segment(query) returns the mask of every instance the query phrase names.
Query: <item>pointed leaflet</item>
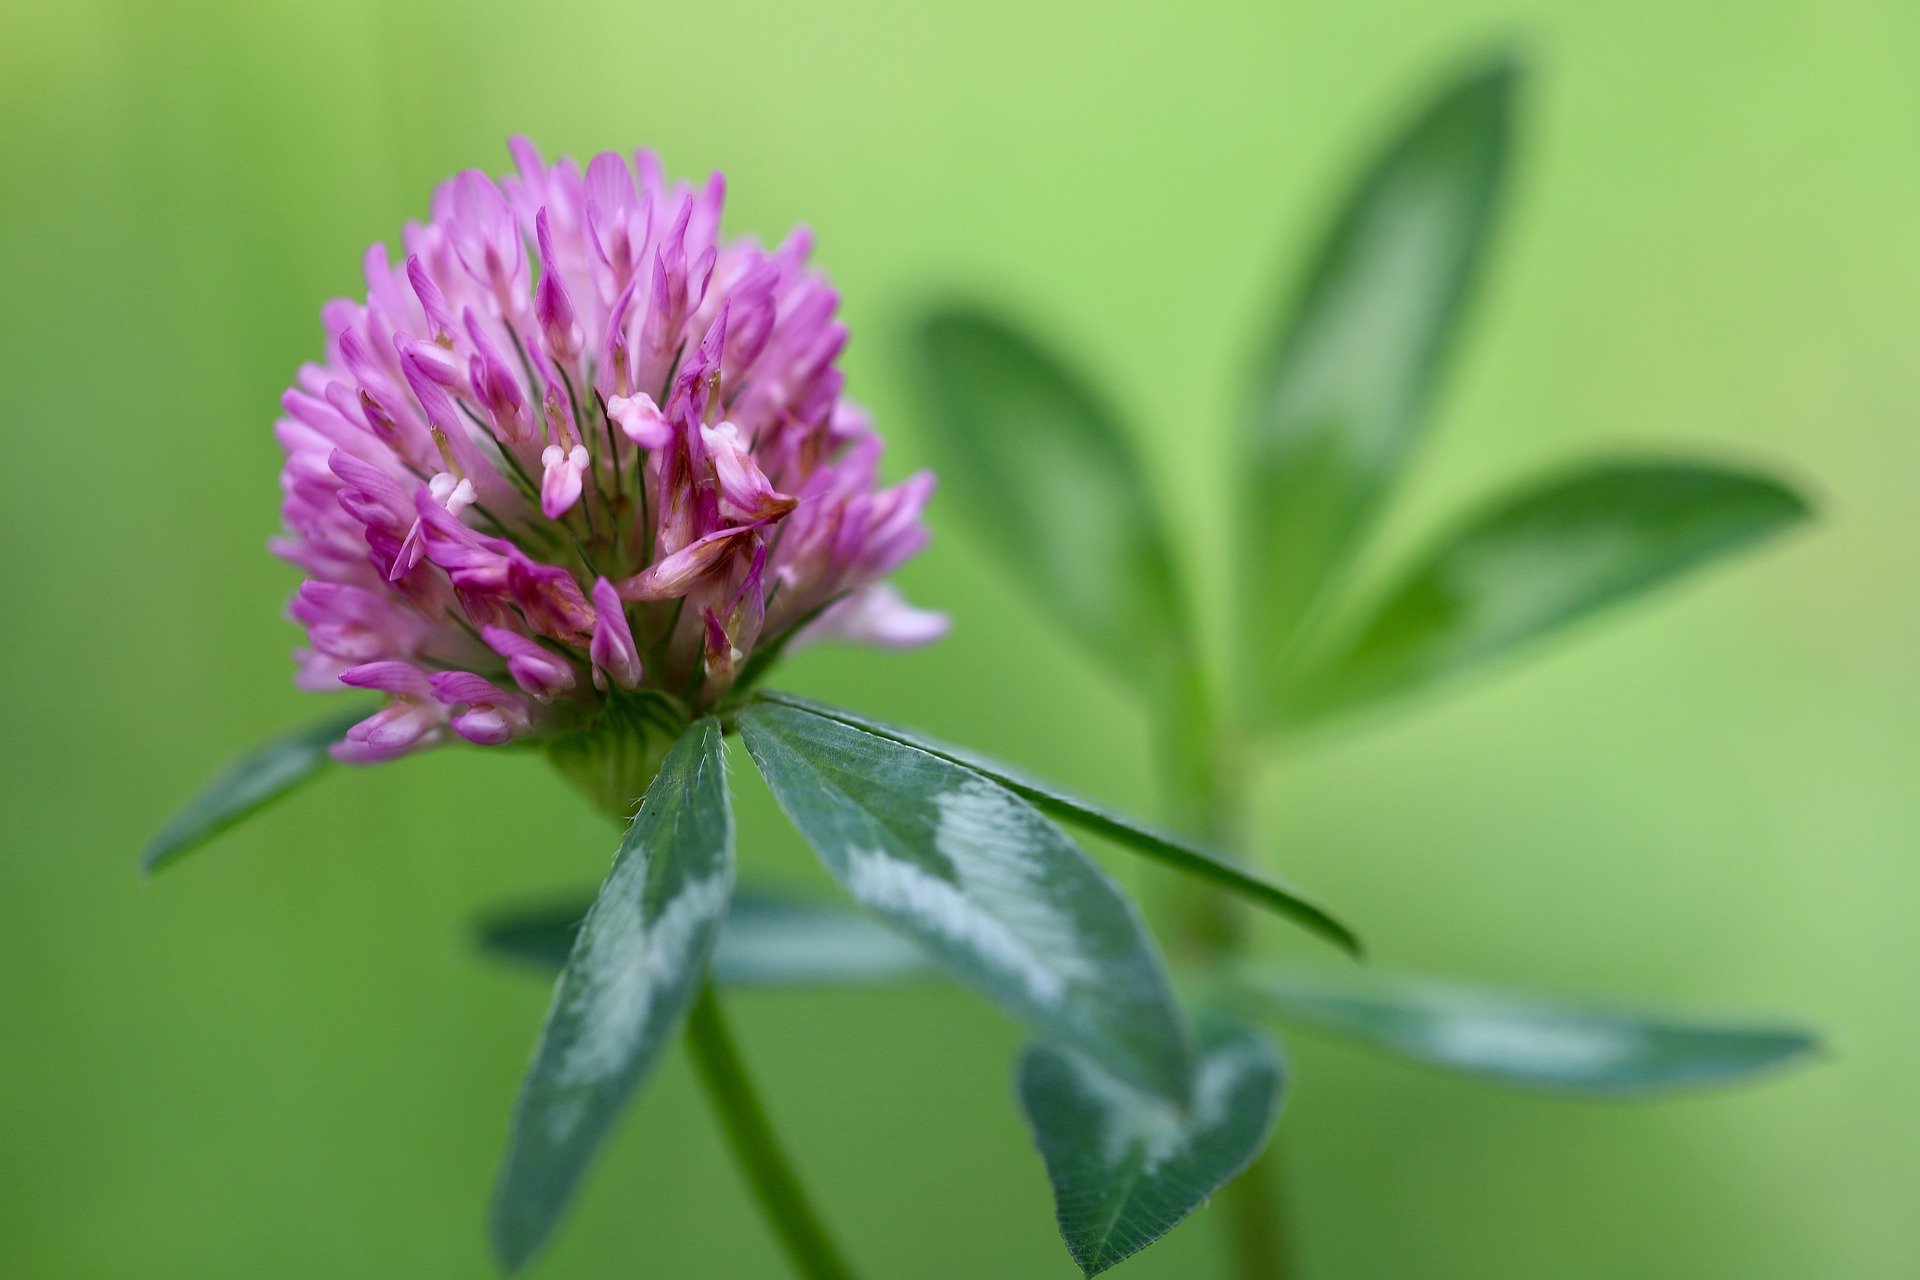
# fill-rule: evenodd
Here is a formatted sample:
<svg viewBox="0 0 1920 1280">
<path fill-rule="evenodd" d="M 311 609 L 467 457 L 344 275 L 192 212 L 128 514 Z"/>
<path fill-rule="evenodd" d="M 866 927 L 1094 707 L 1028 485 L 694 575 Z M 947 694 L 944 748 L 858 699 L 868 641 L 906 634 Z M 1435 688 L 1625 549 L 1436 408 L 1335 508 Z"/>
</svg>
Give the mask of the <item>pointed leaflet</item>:
<svg viewBox="0 0 1920 1280">
<path fill-rule="evenodd" d="M 1293 697 L 1289 719 L 1320 718 L 1439 684 L 1714 560 L 1782 532 L 1807 517 L 1808 506 L 1795 492 L 1768 476 L 1691 462 L 1614 461 L 1539 482 L 1510 496 L 1433 542 L 1347 639 L 1319 664 Z"/>
<path fill-rule="evenodd" d="M 363 706 L 349 714 L 337 715 L 289 732 L 231 763 L 165 825 L 140 856 L 142 873 L 155 872 L 286 795 L 334 763 L 327 749 L 342 739 L 347 729 L 370 713 Z"/>
<path fill-rule="evenodd" d="M 1396 137 L 1340 209 L 1257 381 L 1245 463 L 1246 635 L 1253 687 L 1269 705 L 1279 697 L 1293 640 L 1359 544 L 1412 451 L 1434 387 L 1436 374 L 1481 257 L 1501 186 L 1516 71 L 1504 61 L 1478 70 L 1451 85 Z"/>
<path fill-rule="evenodd" d="M 847 908 L 745 887 L 734 891 L 711 962 L 714 980 L 729 986 L 768 987 L 894 983 L 927 974 L 930 969 L 921 950 L 865 915 Z M 524 907 L 498 912 L 482 923 L 479 940 L 483 950 L 549 971 L 564 965 L 589 904 L 575 902 L 543 907 Z"/>
<path fill-rule="evenodd" d="M 1049 1037 L 1089 1053 L 1117 1074 L 1161 1097 L 1184 1101 L 1191 1083 L 1192 1053 L 1161 962 L 1131 900 L 1088 857 L 1014 793 L 953 762 L 800 708 L 755 701 L 737 717 L 746 746 L 790 819 L 856 900 L 922 945 L 952 976 L 996 1001 Z"/>
<path fill-rule="evenodd" d="M 971 505 L 976 525 L 1065 627 L 1122 675 L 1158 696 L 1166 694 L 1189 650 L 1182 599 L 1171 550 L 1140 467 L 1114 415 L 1078 373 L 1012 325 L 978 311 L 950 306 L 930 313 L 918 330 L 919 379 L 925 409 L 937 427 L 930 438 L 942 452 L 940 474 Z"/>
<path fill-rule="evenodd" d="M 1185 873 L 1205 879 L 1291 919 L 1357 956 L 1364 948 L 1355 932 L 1302 892 L 1207 849 L 1091 801 L 1076 797 L 1009 765 L 858 714 L 776 691 L 759 695 L 763 700 L 824 716 L 954 762 L 988 778 L 1058 818 L 1074 822 Z"/>
<path fill-rule="evenodd" d="M 1796 1027 L 1693 1020 L 1672 1015 L 1610 1010 L 1490 988 L 1375 973 L 1319 976 L 1297 972 L 1246 974 L 1227 995 L 1240 1008 L 1351 1038 L 1385 1053 L 1514 1085 L 1571 1093 L 1606 1095 L 1637 1095 L 1734 1082 L 1808 1056 L 1819 1047 L 1816 1036 Z"/>
<path fill-rule="evenodd" d="M 558 1221 L 575 1187 L 630 1096 L 653 1068 L 699 990 L 732 885 L 732 821 L 727 799 L 720 726 L 710 717 L 693 724 L 672 747 L 621 844 L 612 869 L 584 923 L 559 982 L 513 1117 L 507 1156 L 494 1199 L 491 1227 L 495 1249 L 504 1266 L 515 1269 L 533 1255 Z"/>
<path fill-rule="evenodd" d="M 1059 1229 L 1075 1262 L 1091 1277 L 1157 1240 L 1252 1162 L 1265 1143 L 1280 1105 L 1283 1072 L 1274 1048 L 1257 1032 L 1216 1021 L 1202 1025 L 1202 1049 L 1192 1109 L 1184 1112 L 1126 1085 L 1075 1051 L 1044 1043 L 1028 1047 L 1020 1067 L 1020 1097 L 1053 1187 Z"/>
</svg>

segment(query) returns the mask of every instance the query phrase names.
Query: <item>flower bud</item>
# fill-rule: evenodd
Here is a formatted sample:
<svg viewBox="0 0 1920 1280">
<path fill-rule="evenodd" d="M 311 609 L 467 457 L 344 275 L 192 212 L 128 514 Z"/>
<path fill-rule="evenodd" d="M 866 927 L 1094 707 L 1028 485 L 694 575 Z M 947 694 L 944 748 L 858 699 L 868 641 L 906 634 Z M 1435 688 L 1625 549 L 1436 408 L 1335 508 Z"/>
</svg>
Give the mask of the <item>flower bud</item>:
<svg viewBox="0 0 1920 1280">
<path fill-rule="evenodd" d="M 638 687 L 642 678 L 641 661 L 625 613 L 624 603 L 608 580 L 603 577 L 597 579 L 591 594 L 597 613 L 590 653 L 597 675 L 601 673 L 617 687 L 627 689 Z"/>
</svg>

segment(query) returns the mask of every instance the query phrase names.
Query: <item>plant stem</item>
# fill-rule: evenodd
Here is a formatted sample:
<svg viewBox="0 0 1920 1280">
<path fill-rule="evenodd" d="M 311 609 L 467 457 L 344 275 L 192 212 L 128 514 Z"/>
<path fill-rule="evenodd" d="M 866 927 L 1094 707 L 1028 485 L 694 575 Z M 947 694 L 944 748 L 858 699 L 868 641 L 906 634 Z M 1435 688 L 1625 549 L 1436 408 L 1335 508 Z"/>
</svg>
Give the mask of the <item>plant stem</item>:
<svg viewBox="0 0 1920 1280">
<path fill-rule="evenodd" d="M 1243 753 L 1202 696 L 1184 717 L 1163 730 L 1163 771 L 1178 825 L 1229 856 L 1243 857 L 1250 816 L 1249 780 Z M 1276 1141 L 1271 1143 L 1240 1176 L 1223 1188 L 1218 1198 L 1226 1227 L 1231 1270 L 1237 1280 L 1296 1280 L 1298 1273 L 1287 1231 Z M 1245 922 L 1241 905 L 1199 885 L 1176 884 L 1175 921 L 1181 950 L 1204 968 L 1216 968 L 1233 958 L 1244 946 Z"/>
<path fill-rule="evenodd" d="M 769 1118 L 742 1061 L 711 983 L 704 987 L 689 1015 L 688 1042 L 695 1065 L 735 1158 L 763 1214 L 796 1273 L 808 1280 L 852 1280 L 853 1274 L 819 1218 L 770 1126 Z"/>
<path fill-rule="evenodd" d="M 1278 1147 L 1276 1139 L 1221 1193 L 1221 1208 L 1227 1220 L 1233 1271 L 1243 1280 L 1285 1280 L 1298 1274 L 1288 1240 L 1288 1220 L 1284 1200 Z"/>
</svg>

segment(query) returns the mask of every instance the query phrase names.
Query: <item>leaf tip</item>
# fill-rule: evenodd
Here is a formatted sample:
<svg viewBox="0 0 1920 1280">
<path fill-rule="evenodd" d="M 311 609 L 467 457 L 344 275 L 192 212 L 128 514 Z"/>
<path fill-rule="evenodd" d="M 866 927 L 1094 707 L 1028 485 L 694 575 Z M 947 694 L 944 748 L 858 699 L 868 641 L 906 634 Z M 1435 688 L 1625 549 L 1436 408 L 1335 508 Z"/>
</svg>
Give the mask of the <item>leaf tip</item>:
<svg viewBox="0 0 1920 1280">
<path fill-rule="evenodd" d="M 1139 1249 L 1115 1249 L 1109 1244 L 1085 1240 L 1077 1241 L 1069 1237 L 1063 1226 L 1061 1234 L 1071 1258 L 1086 1280 L 1109 1271 L 1141 1250 Z"/>
<path fill-rule="evenodd" d="M 1802 487 L 1777 476 L 1765 478 L 1780 506 L 1780 517 L 1784 526 L 1820 519 L 1823 513 L 1821 503 Z"/>
<path fill-rule="evenodd" d="M 1806 485 L 1771 471 L 1742 467 L 1720 467 L 1719 471 L 1724 483 L 1741 488 L 1749 504 L 1750 520 L 1747 542 L 1757 543 L 1781 536 L 1823 516 L 1822 502 L 1812 494 Z"/>
<path fill-rule="evenodd" d="M 948 297 L 927 301 L 917 308 L 909 324 L 904 327 L 906 340 L 923 374 L 931 378 L 943 377 L 948 371 L 947 362 L 957 344 L 973 340 L 983 331 L 991 332 L 997 328 L 987 311 L 977 304 L 958 298 Z"/>
<path fill-rule="evenodd" d="M 502 1274 L 511 1275 L 521 1272 L 537 1253 L 547 1234 L 547 1224 L 521 1211 L 517 1213 L 511 1201 L 508 1184 L 503 1182 L 494 1199 L 488 1219 L 488 1238 L 496 1266 Z"/>
<path fill-rule="evenodd" d="M 137 866 L 138 875 L 143 880 L 149 880 L 173 861 L 179 851 L 160 839 L 155 839 L 139 855 Z"/>
<path fill-rule="evenodd" d="M 1785 1027 L 1780 1031 L 1778 1048 L 1773 1060 L 1775 1065 L 1786 1066 L 1805 1061 L 1821 1060 L 1832 1056 L 1831 1048 L 1819 1032 L 1808 1027 Z"/>
<path fill-rule="evenodd" d="M 1525 79 L 1527 60 L 1519 43 L 1514 41 L 1501 41 L 1482 49 L 1467 65 L 1461 83 L 1474 86 L 1482 92 L 1503 97 L 1510 96 Z"/>
<path fill-rule="evenodd" d="M 1504 40 L 1489 45 L 1468 57 L 1459 65 L 1447 87 L 1438 95 L 1443 108 L 1489 108 L 1504 121 L 1511 117 L 1516 99 L 1527 78 L 1529 63 L 1522 41 Z"/>
<path fill-rule="evenodd" d="M 1355 929 L 1323 907 L 1301 897 L 1299 902 L 1305 910 L 1300 922 L 1358 962 L 1366 962 L 1369 957 L 1367 944 Z"/>
</svg>

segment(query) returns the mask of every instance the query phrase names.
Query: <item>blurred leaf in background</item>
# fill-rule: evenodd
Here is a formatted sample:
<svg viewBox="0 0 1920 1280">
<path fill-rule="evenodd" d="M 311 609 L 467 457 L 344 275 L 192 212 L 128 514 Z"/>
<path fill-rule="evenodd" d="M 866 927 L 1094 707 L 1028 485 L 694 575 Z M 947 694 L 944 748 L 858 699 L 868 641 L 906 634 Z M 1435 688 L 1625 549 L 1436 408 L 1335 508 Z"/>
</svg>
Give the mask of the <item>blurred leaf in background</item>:
<svg viewBox="0 0 1920 1280">
<path fill-rule="evenodd" d="M 933 312 L 923 320 L 918 345 L 927 407 L 940 428 L 931 434 L 942 477 L 975 511 L 979 529 L 1041 605 L 1124 680 L 1134 683 L 1158 706 L 1175 696 L 1188 667 L 1198 660 L 1185 593 L 1149 485 L 1117 416 L 1080 375 L 1028 335 L 983 311 L 960 308 Z"/>
<path fill-rule="evenodd" d="M 215 761 L 312 713 L 288 681 L 287 570 L 261 550 L 275 524 L 275 398 L 322 337 L 315 302 L 359 286 L 357 247 L 424 213 L 433 181 L 467 164 L 502 170 L 511 132 L 569 154 L 656 144 L 679 173 L 725 168 L 739 197 L 728 227 L 772 237 L 804 218 L 847 301 L 850 387 L 893 437 L 890 475 L 939 458 L 889 353 L 897 300 L 942 280 L 1024 316 L 1112 402 L 1176 549 L 1204 549 L 1244 407 L 1232 392 L 1251 326 L 1274 313 L 1265 263 L 1318 235 L 1332 189 L 1437 60 L 1494 30 L 1525 29 L 1547 72 L 1531 89 L 1520 186 L 1433 410 L 1434 437 L 1377 544 L 1389 570 L 1497 488 L 1632 445 L 1787 461 L 1822 489 L 1820 534 L 1709 575 L 1473 689 L 1336 738 L 1262 781 L 1253 848 L 1357 917 L 1384 964 L 1618 995 L 1636 1006 L 1782 1008 L 1824 1030 L 1835 1057 L 1792 1081 L 1649 1109 L 1567 1107 L 1380 1064 L 1331 1036 L 1291 1035 L 1287 1141 L 1313 1179 L 1304 1246 L 1324 1274 L 1594 1280 L 1654 1272 L 1709 1280 L 1920 1274 L 1912 989 L 1920 977 L 1920 748 L 1912 477 L 1920 472 L 1920 264 L 1919 11 L 1879 0 L 1762 0 L 1740 7 L 1393 1 L 1371 6 L 723 3 L 695 8 L 416 3 L 162 6 L 84 0 L 10 10 L 0 44 L 1 420 L 17 464 L 0 472 L 8 820 L 0 838 L 0 1273 L 49 1280 L 472 1278 L 489 1268 L 477 1219 L 545 990 L 471 958 L 467 923 L 490 904 L 603 874 L 607 833 L 561 784 L 478 753 L 445 753 L 379 774 L 340 769 L 148 883 L 127 860 Z M 868 1208 L 848 1245 L 880 1275 L 917 1275 L 937 1255 L 958 1275 L 1071 1275 L 1005 1075 L 1019 1035 L 990 1009 L 939 988 L 739 997 L 740 1029 L 827 1202 Z M 1079 795 L 1149 796 L 1141 717 L 985 565 L 955 477 L 934 504 L 935 542 L 906 587 L 956 617 L 953 641 L 892 663 L 800 654 L 789 687 L 1038 766 Z M 781 1265 L 764 1234 L 711 1225 L 747 1211 L 679 1055 L 670 1055 L 540 1276 L 592 1280 L 648 1264 L 666 1276 L 762 1276 Z M 784 888 L 833 893 L 740 758 L 741 856 Z M 1215 1271 L 1215 1206 L 1116 1273 L 1145 1280 Z M 1225 601 L 1219 565 L 1185 586 Z"/>
<path fill-rule="evenodd" d="M 1319 1032 L 1348 1037 L 1379 1052 L 1507 1084 L 1569 1094 L 1624 1098 L 1740 1082 L 1806 1058 L 1820 1048 L 1817 1037 L 1805 1028 L 1626 1011 L 1424 978 L 1408 978 L 1379 973 L 1327 974 L 1290 970 L 1248 976 L 1225 998 L 1241 1007 Z"/>
<path fill-rule="evenodd" d="M 1269 707 L 1277 701 L 1290 647 L 1391 493 L 1413 452 L 1443 361 L 1460 329 L 1463 305 L 1477 274 L 1500 200 L 1511 141 L 1517 69 L 1504 57 L 1450 85 L 1390 143 L 1337 212 L 1257 381 L 1246 441 L 1245 471 L 1232 478 L 1241 492 L 1244 628 L 1252 687 Z"/>
<path fill-rule="evenodd" d="M 1429 544 L 1382 599 L 1369 606 L 1362 621 L 1299 679 L 1299 694 L 1285 709 L 1288 721 L 1314 720 L 1451 681 L 1467 671 L 1536 643 L 1618 602 L 1634 598 L 1713 560 L 1777 535 L 1808 517 L 1807 502 L 1771 476 L 1693 462 L 1601 462 L 1512 493 Z"/>
</svg>

